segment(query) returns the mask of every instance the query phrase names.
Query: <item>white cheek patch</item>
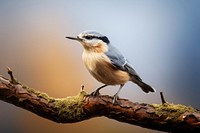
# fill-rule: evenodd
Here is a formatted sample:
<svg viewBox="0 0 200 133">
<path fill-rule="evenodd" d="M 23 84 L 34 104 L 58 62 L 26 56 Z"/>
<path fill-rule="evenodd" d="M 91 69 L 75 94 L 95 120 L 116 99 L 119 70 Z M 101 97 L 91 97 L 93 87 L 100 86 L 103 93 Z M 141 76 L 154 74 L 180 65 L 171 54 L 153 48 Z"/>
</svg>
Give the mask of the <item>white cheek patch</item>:
<svg viewBox="0 0 200 133">
<path fill-rule="evenodd" d="M 102 45 L 102 41 L 101 40 L 93 39 L 91 40 L 87 40 L 86 43 L 89 47 L 95 47 L 100 45 L 101 43 Z"/>
<path fill-rule="evenodd" d="M 94 47 L 101 45 L 102 43 L 102 41 L 100 40 L 94 42 L 97 42 L 92 46 L 96 46 Z"/>
</svg>

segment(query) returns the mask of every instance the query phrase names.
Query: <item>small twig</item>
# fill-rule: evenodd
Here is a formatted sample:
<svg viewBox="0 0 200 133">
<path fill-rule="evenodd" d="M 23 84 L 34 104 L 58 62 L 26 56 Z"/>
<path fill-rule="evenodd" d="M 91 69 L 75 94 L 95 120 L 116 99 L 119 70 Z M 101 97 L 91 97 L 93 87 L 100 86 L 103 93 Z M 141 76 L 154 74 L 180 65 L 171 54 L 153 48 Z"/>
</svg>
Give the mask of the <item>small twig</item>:
<svg viewBox="0 0 200 133">
<path fill-rule="evenodd" d="M 81 87 L 81 91 L 85 90 L 84 89 L 84 85 L 82 83 Z"/>
<path fill-rule="evenodd" d="M 8 74 L 10 75 L 11 81 L 13 84 L 18 84 L 18 81 L 14 78 L 12 70 L 8 67 L 7 68 Z"/>
<path fill-rule="evenodd" d="M 160 93 L 162 104 L 165 104 L 166 102 L 163 95 L 163 92 L 160 92 Z"/>
</svg>

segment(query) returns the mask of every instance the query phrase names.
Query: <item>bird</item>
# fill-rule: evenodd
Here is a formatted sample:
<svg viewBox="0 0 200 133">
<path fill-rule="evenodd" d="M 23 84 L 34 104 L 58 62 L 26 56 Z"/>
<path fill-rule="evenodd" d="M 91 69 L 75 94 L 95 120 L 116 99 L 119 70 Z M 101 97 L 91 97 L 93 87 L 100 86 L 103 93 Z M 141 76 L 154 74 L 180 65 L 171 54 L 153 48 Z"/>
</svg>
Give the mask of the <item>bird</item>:
<svg viewBox="0 0 200 133">
<path fill-rule="evenodd" d="M 98 81 L 104 84 L 91 93 L 91 95 L 96 96 L 100 95 L 99 91 L 103 88 L 109 85 L 118 85 L 120 86 L 117 92 L 113 97 L 113 104 L 118 104 L 118 102 L 119 96 L 118 98 L 119 93 L 126 82 L 130 81 L 134 83 L 140 87 L 145 93 L 154 92 L 155 92 L 155 89 L 149 85 L 144 82 L 136 72 L 131 64 L 122 54 L 118 49 L 111 44 L 109 39 L 106 36 L 99 33 L 95 31 L 83 31 L 76 37 L 71 37 L 67 36 L 66 38 L 73 40 L 75 40 L 81 43 L 83 47 L 82 60 L 90 74 Z"/>
</svg>

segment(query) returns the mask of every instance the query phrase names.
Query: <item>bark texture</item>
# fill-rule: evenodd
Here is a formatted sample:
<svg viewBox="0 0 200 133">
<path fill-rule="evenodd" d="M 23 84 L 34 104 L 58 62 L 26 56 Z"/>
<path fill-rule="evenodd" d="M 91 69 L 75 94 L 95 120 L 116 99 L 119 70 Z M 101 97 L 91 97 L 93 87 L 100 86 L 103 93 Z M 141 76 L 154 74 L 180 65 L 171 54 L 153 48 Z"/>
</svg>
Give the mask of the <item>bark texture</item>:
<svg viewBox="0 0 200 133">
<path fill-rule="evenodd" d="M 178 104 L 170 104 L 168 103 L 156 104 L 134 103 L 128 100 L 124 99 L 119 99 L 119 105 L 113 105 L 112 101 L 112 97 L 105 95 L 95 97 L 87 94 L 85 91 L 81 90 L 77 96 L 71 96 L 64 98 L 54 98 L 50 97 L 45 93 L 37 91 L 24 85 L 16 80 L 13 76 L 10 70 L 11 79 L 8 79 L 0 75 L 0 100 L 7 102 L 30 111 L 44 118 L 46 118 L 59 123 L 72 123 L 85 120 L 90 118 L 103 116 L 123 122 L 151 129 L 170 132 L 200 132 L 200 112 L 196 109 L 186 106 Z"/>
</svg>

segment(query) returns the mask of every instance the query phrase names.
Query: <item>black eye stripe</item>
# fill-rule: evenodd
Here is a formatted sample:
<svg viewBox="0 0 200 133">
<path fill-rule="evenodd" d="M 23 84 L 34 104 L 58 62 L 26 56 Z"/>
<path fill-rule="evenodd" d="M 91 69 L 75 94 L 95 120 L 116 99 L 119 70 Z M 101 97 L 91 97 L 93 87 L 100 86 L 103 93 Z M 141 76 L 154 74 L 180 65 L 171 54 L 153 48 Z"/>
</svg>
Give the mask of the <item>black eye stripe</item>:
<svg viewBox="0 0 200 133">
<path fill-rule="evenodd" d="M 108 44 L 109 43 L 110 43 L 109 39 L 105 36 L 101 36 L 103 37 L 99 37 L 97 38 Z"/>
<path fill-rule="evenodd" d="M 86 36 L 83 38 L 88 39 L 89 39 L 89 40 L 94 38 L 94 36 Z"/>
<path fill-rule="evenodd" d="M 89 40 L 94 39 L 94 38 L 99 39 L 106 43 L 110 43 L 109 39 L 105 36 L 98 37 L 96 36 L 86 35 L 88 36 L 84 36 L 84 38 Z"/>
</svg>

